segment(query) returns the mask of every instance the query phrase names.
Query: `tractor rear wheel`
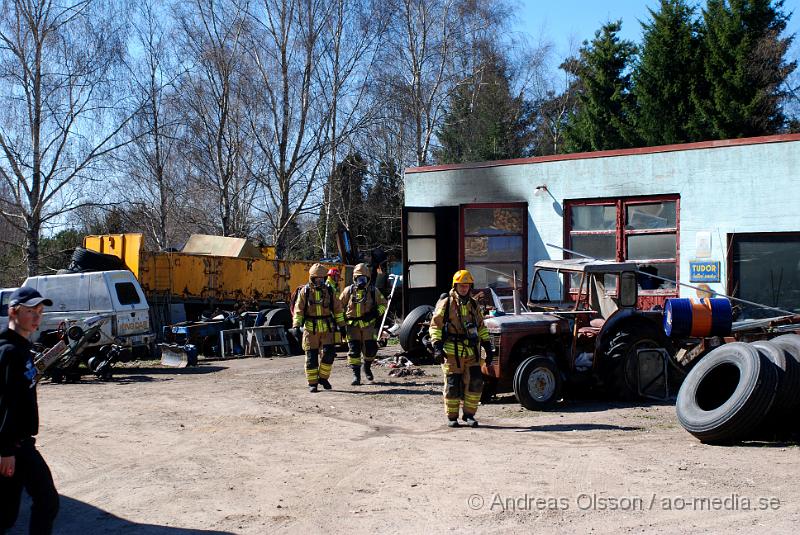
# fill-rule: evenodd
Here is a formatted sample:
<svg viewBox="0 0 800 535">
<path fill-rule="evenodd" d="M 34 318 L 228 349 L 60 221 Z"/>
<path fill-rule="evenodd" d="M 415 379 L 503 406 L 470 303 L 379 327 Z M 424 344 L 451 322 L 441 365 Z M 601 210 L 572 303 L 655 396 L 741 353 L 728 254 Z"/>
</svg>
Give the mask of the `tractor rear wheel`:
<svg viewBox="0 0 800 535">
<path fill-rule="evenodd" d="M 671 356 L 674 352 L 671 343 L 655 326 L 638 325 L 620 329 L 612 338 L 604 357 L 604 362 L 599 363 L 603 372 L 603 379 L 609 393 L 620 397 L 625 400 L 632 400 L 639 398 L 639 371 L 638 350 L 643 349 L 665 349 Z M 675 366 L 670 357 L 667 379 L 670 395 L 676 392 L 685 374 Z"/>
</svg>

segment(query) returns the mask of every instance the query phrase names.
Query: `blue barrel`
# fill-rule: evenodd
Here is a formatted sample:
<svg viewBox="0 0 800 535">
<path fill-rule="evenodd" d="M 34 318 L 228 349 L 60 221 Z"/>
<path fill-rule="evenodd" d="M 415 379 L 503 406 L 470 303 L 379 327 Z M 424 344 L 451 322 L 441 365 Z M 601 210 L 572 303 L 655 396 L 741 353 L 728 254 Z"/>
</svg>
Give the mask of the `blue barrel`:
<svg viewBox="0 0 800 535">
<path fill-rule="evenodd" d="M 705 298 L 704 301 L 711 301 L 712 317 L 712 323 L 710 336 L 731 336 L 733 319 L 733 312 L 731 302 L 726 298 Z"/>
<path fill-rule="evenodd" d="M 698 301 L 694 301 L 690 299 L 666 299 L 664 322 L 664 330 L 667 336 L 674 337 L 685 337 L 726 336 L 730 334 L 732 325 L 732 308 L 729 300 L 725 298 L 705 298 Z"/>
</svg>

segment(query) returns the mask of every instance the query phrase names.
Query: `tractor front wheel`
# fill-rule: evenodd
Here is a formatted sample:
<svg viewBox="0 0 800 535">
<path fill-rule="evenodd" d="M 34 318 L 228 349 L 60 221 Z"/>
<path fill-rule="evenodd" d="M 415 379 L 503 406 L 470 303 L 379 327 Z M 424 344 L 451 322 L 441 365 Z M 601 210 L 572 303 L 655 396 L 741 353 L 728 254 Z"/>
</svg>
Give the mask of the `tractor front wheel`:
<svg viewBox="0 0 800 535">
<path fill-rule="evenodd" d="M 561 375 L 556 364 L 552 359 L 542 356 L 534 356 L 526 359 L 519 365 L 515 373 L 513 381 L 514 394 L 522 406 L 529 410 L 542 411 L 551 409 L 560 399 L 563 385 Z"/>
</svg>

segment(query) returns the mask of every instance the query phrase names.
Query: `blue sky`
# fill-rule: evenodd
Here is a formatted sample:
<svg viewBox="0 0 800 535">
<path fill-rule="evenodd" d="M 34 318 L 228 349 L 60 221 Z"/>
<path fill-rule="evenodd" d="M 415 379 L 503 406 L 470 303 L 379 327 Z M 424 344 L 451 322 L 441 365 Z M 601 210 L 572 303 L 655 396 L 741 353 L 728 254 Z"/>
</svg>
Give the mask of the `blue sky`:
<svg viewBox="0 0 800 535">
<path fill-rule="evenodd" d="M 621 36 L 639 43 L 641 36 L 641 25 L 638 23 L 649 19 L 648 7 L 656 9 L 660 2 L 655 0 L 517 0 L 519 6 L 516 30 L 530 35 L 533 42 L 551 42 L 554 46 L 554 53 L 557 58 L 565 58 L 571 51 L 571 43 L 575 53 L 583 40 L 593 38 L 595 32 L 606 22 L 622 18 Z M 785 0 L 784 5 L 784 12 L 794 12 L 787 27 L 788 33 L 800 33 L 800 0 Z M 800 48 L 800 36 L 797 36 L 793 48 L 793 53 L 796 57 Z M 696 3 L 704 7 L 706 1 L 700 1 Z"/>
</svg>

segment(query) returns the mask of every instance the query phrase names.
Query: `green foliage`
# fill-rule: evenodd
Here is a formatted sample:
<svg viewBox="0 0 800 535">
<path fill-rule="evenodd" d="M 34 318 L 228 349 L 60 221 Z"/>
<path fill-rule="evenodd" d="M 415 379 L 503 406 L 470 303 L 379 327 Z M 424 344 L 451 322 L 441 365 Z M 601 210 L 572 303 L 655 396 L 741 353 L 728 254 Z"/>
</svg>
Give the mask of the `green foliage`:
<svg viewBox="0 0 800 535">
<path fill-rule="evenodd" d="M 514 96 L 511 92 L 511 81 L 504 58 L 492 51 L 484 52 L 482 66 L 475 75 L 459 84 L 450 98 L 448 111 L 442 127 L 436 132 L 440 147 L 434 151 L 434 159 L 441 164 L 496 160 L 527 156 L 532 136 L 533 106 L 520 95 Z"/>
<path fill-rule="evenodd" d="M 65 229 L 52 236 L 40 238 L 39 245 L 40 261 L 39 274 L 54 274 L 57 270 L 66 268 L 69 264 L 75 247 L 80 246 L 85 232 L 77 229 Z M 27 278 L 27 264 L 23 255 L 24 251 L 22 246 L 2 242 L 0 246 L 0 287 L 17 287 Z"/>
<path fill-rule="evenodd" d="M 781 38 L 780 34 L 785 30 L 788 17 L 781 10 L 784 0 L 708 0 L 703 16 L 705 24 L 702 49 L 704 64 L 705 84 L 697 84 L 693 89 L 692 98 L 699 111 L 698 129 L 709 139 L 737 138 L 779 133 L 786 128 L 786 119 L 780 107 L 785 95 L 781 86 L 796 66 L 796 62 L 786 63 L 785 56 L 793 38 Z"/>
<path fill-rule="evenodd" d="M 39 244 L 40 250 L 40 273 L 44 274 L 51 273 L 55 273 L 57 270 L 66 268 L 71 263 L 71 258 L 75 248 L 82 245 L 84 233 L 76 229 L 67 229 L 59 232 L 51 237 L 42 237 Z"/>
<path fill-rule="evenodd" d="M 698 140 L 700 134 L 694 130 L 696 110 L 691 98 L 691 89 L 703 77 L 700 54 L 700 26 L 694 18 L 694 8 L 690 7 L 685 0 L 661 0 L 658 12 L 649 9 L 651 20 L 642 24 L 644 32 L 640 58 L 633 75 L 633 91 L 637 102 L 636 128 L 646 146 L 681 143 Z"/>
<path fill-rule="evenodd" d="M 23 255 L 23 251 L 21 247 L 5 243 L 0 243 L 0 288 L 9 287 L 18 287 L 26 277 L 27 273 L 27 264 L 24 259 Z"/>
<path fill-rule="evenodd" d="M 618 34 L 621 28 L 621 21 L 607 23 L 596 33 L 593 41 L 584 43 L 577 61 L 567 61 L 562 68 L 570 69 L 580 82 L 577 111 L 571 114 L 566 131 L 566 152 L 593 151 L 632 147 L 638 145 L 640 141 L 635 128 L 635 101 L 631 91 L 631 79 L 630 68 L 637 52 L 635 44 L 626 40 L 620 40 Z"/>
</svg>

